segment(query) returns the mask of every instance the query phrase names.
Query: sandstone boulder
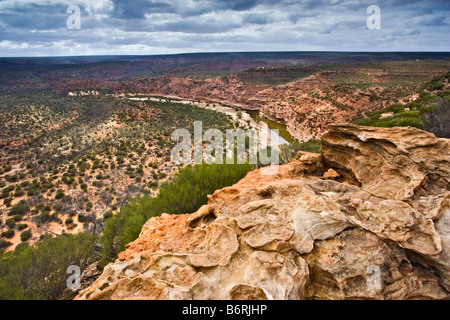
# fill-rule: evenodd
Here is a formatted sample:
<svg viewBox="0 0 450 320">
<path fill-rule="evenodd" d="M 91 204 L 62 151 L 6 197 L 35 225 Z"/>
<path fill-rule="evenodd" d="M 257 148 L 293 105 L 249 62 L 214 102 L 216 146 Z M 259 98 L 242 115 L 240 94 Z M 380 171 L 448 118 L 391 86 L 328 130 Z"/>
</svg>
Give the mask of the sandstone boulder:
<svg viewBox="0 0 450 320">
<path fill-rule="evenodd" d="M 450 194 L 449 190 L 450 156 L 450 142 L 413 128 L 369 128 L 350 125 L 332 125 L 322 139 L 323 149 L 322 154 L 299 153 L 289 164 L 282 165 L 275 175 L 262 175 L 260 170 L 253 171 L 235 185 L 219 190 L 209 197 L 209 202 L 195 213 L 176 216 L 164 214 L 147 222 L 139 238 L 128 245 L 115 262 L 106 266 L 100 278 L 90 287 L 80 292 L 77 299 L 444 299 L 449 297 L 450 285 Z"/>
</svg>

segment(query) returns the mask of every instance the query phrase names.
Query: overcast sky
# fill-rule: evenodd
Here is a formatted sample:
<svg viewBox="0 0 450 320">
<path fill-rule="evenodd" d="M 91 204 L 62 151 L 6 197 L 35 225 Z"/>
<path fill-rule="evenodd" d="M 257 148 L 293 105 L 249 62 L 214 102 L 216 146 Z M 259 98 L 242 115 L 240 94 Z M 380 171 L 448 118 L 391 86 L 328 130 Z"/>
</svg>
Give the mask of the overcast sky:
<svg viewBox="0 0 450 320">
<path fill-rule="evenodd" d="M 0 0 L 0 56 L 33 56 L 108 55 L 131 54 L 136 55 L 199 52 L 260 51 L 450 51 L 450 0 L 418 1 L 412 0 L 371 0 L 367 1 L 345 0 L 282 0 L 278 1 L 262 0 L 139 0 L 133 1 L 115 0 Z M 381 10 L 381 29 L 375 30 L 368 29 L 366 22 L 370 15 L 366 9 L 371 5 L 377 5 Z M 71 14 L 66 12 L 69 5 L 77 5 L 81 10 L 81 29 L 69 30 L 66 23 Z"/>
</svg>

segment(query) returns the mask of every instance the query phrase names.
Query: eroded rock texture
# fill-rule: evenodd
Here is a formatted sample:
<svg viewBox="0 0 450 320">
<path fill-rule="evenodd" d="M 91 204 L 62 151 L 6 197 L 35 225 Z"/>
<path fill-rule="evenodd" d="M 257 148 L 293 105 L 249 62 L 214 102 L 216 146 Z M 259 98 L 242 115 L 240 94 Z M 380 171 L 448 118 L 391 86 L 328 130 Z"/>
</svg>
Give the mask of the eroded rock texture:
<svg viewBox="0 0 450 320">
<path fill-rule="evenodd" d="M 371 128 L 348 125 L 332 125 L 322 139 L 323 146 L 322 155 L 301 152 L 289 164 L 281 166 L 276 175 L 262 175 L 259 169 L 251 172 L 237 184 L 217 191 L 209 197 L 209 202 L 195 213 L 176 216 L 164 214 L 160 217 L 150 219 L 145 225 L 139 238 L 128 246 L 115 262 L 106 267 L 101 277 L 91 286 L 80 293 L 78 299 L 444 299 L 450 296 L 450 143 L 448 139 L 437 139 L 431 134 L 412 128 Z"/>
</svg>

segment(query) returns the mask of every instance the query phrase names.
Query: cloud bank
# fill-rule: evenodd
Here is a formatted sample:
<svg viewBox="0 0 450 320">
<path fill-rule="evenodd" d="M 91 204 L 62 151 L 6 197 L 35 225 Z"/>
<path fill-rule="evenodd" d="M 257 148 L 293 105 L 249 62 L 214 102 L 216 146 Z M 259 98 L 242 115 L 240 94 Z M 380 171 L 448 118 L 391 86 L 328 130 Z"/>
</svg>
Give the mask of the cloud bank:
<svg viewBox="0 0 450 320">
<path fill-rule="evenodd" d="M 0 56 L 45 56 L 134 54 L 138 55 L 198 52 L 267 51 L 450 51 L 450 2 L 442 0 L 423 1 L 385 0 L 374 1 L 338 0 L 282 0 L 278 1 L 260 0 L 131 0 L 0 0 Z M 77 5 L 81 10 L 81 30 L 69 30 L 65 24 L 70 15 L 66 12 L 69 5 Z M 366 11 L 371 4 L 381 8 L 381 30 L 368 30 L 366 23 L 370 15 Z"/>
</svg>

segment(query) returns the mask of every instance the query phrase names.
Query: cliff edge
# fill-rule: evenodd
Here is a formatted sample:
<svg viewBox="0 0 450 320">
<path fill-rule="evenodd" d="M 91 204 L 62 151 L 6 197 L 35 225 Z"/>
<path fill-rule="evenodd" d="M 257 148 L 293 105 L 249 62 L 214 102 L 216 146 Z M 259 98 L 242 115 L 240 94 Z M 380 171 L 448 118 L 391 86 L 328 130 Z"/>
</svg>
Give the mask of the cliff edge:
<svg viewBox="0 0 450 320">
<path fill-rule="evenodd" d="M 76 299 L 444 299 L 450 296 L 450 139 L 437 139 L 433 134 L 413 128 L 374 128 L 344 124 L 329 126 L 327 133 L 322 136 L 322 154 L 300 153 L 288 164 L 279 167 L 278 174 L 269 176 L 261 175 L 259 170 L 252 171 L 237 184 L 217 191 L 209 197 L 208 203 L 193 214 L 177 215 L 163 215 L 149 220 L 144 226 L 138 239 L 128 245 L 115 262 L 108 265 L 94 284 L 80 292 Z"/>
</svg>

